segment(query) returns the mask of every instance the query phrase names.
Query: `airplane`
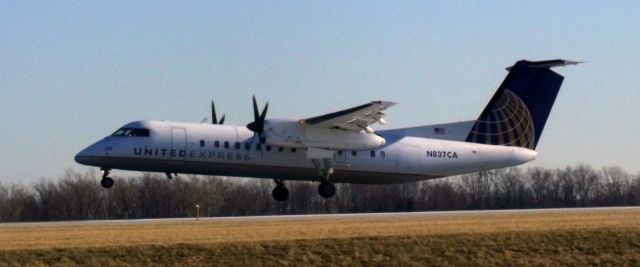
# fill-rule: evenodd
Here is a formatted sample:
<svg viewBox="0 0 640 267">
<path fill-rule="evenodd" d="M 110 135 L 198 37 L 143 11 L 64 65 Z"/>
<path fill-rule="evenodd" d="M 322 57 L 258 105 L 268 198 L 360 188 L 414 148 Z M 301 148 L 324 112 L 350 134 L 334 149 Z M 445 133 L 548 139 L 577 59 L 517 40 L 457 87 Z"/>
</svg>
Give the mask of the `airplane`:
<svg viewBox="0 0 640 267">
<path fill-rule="evenodd" d="M 224 116 L 218 121 L 212 101 L 212 123 L 193 123 L 147 120 L 128 123 L 110 135 L 84 149 L 75 156 L 75 161 L 81 164 L 98 167 L 103 171 L 101 186 L 110 189 L 115 182 L 109 176 L 112 169 L 165 173 L 169 179 L 179 173 L 272 179 L 276 182 L 271 196 L 277 201 L 286 201 L 290 194 L 284 182 L 291 180 L 319 181 L 318 194 L 329 199 L 336 194 L 335 183 L 390 184 L 413 182 L 519 165 L 535 160 L 538 154 L 535 150 L 564 78 L 550 68 L 561 66 L 574 65 L 582 62 L 557 59 L 541 61 L 520 60 L 506 69 L 508 74 L 480 115 L 476 120 L 376 131 L 370 127 L 374 124 L 386 124 L 384 110 L 396 104 L 388 101 L 374 101 L 355 107 L 319 116 L 302 119 L 267 119 L 268 102 L 260 112 L 255 96 L 253 100 L 254 121 L 244 126 L 223 125 Z"/>
</svg>

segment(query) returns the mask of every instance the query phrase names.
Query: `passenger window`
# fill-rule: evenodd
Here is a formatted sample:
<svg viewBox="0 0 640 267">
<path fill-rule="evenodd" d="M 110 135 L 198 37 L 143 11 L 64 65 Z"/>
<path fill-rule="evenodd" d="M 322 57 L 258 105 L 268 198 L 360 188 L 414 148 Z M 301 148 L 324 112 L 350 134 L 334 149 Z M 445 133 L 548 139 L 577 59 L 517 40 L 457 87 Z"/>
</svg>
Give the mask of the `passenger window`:
<svg viewBox="0 0 640 267">
<path fill-rule="evenodd" d="M 278 147 L 278 151 L 281 152 L 283 152 L 284 148 L 282 147 Z"/>
<path fill-rule="evenodd" d="M 224 143 L 224 148 L 227 149 L 230 147 L 229 143 L 230 142 L 226 141 Z"/>
<path fill-rule="evenodd" d="M 221 147 L 220 146 L 220 142 L 219 141 L 215 141 L 214 143 L 214 147 L 217 148 Z"/>
<path fill-rule="evenodd" d="M 272 147 L 269 145 L 267 145 L 266 148 L 267 151 L 271 151 Z"/>
<path fill-rule="evenodd" d="M 338 150 L 337 153 L 339 156 L 343 155 L 344 152 L 342 150 Z"/>
<path fill-rule="evenodd" d="M 385 158 L 386 156 L 386 155 L 385 151 L 380 151 L 380 156 L 381 158 Z"/>
<path fill-rule="evenodd" d="M 351 152 L 352 156 L 355 156 L 353 157 L 357 156 L 357 151 L 353 151 Z"/>
<path fill-rule="evenodd" d="M 296 148 L 291 148 L 291 152 L 293 153 L 296 153 Z"/>
<path fill-rule="evenodd" d="M 375 151 L 372 150 L 370 153 L 370 156 L 373 158 L 375 158 Z"/>
<path fill-rule="evenodd" d="M 259 143 L 257 144 L 256 145 L 256 150 L 260 151 L 261 149 L 261 144 Z"/>
<path fill-rule="evenodd" d="M 245 150 L 250 150 L 251 148 L 251 143 L 245 143 Z"/>
<path fill-rule="evenodd" d="M 199 144 L 200 142 L 200 147 L 204 147 L 205 145 L 205 141 L 204 140 L 200 140 Z"/>
<path fill-rule="evenodd" d="M 235 145 L 235 149 L 240 149 L 241 148 L 241 144 L 238 142 L 236 142 Z"/>
</svg>

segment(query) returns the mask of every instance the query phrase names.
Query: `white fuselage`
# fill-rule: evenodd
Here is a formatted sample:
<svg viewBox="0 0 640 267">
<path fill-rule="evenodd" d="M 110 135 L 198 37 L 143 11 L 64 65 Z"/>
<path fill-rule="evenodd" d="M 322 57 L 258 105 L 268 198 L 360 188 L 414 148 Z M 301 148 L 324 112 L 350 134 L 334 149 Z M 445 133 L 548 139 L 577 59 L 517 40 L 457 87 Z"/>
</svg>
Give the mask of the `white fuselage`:
<svg viewBox="0 0 640 267">
<path fill-rule="evenodd" d="M 287 180 L 319 180 L 318 173 L 307 154 L 307 149 L 303 147 L 286 147 L 274 145 L 260 144 L 259 138 L 243 126 L 235 126 L 157 121 L 141 121 L 128 124 L 124 127 L 141 127 L 151 130 L 149 137 L 129 136 L 109 136 L 88 147 L 76 156 L 76 162 L 108 169 L 118 169 L 142 171 L 268 178 Z M 383 183 L 402 183 L 519 165 L 535 159 L 538 154 L 533 150 L 517 147 L 489 145 L 427 138 L 386 135 L 384 145 L 370 150 L 335 150 L 331 159 L 334 172 L 329 179 L 333 182 L 378 184 Z"/>
</svg>

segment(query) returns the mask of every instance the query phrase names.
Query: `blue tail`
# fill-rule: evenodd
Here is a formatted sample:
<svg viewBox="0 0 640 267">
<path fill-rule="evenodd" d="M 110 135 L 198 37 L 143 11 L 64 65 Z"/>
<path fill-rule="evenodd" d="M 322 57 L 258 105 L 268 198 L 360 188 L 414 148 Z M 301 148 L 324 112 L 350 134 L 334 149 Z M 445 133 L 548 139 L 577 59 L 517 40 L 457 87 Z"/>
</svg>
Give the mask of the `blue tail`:
<svg viewBox="0 0 640 267">
<path fill-rule="evenodd" d="M 511 67 L 507 68 L 509 73 L 475 123 L 466 139 L 467 142 L 498 145 L 516 146 L 535 149 L 539 140 L 564 78 L 549 68 L 580 63 L 566 60 L 528 61 L 522 60 L 517 62 Z"/>
</svg>

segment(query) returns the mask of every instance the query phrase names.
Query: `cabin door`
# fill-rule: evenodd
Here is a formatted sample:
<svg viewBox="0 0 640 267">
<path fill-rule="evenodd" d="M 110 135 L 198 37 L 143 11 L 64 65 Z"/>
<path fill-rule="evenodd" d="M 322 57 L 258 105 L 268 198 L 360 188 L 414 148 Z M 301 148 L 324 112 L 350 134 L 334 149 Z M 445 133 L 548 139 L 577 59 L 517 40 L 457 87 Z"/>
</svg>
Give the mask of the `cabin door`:
<svg viewBox="0 0 640 267">
<path fill-rule="evenodd" d="M 178 172 L 179 170 L 184 164 L 185 159 L 187 154 L 186 147 L 186 130 L 183 128 L 172 128 L 171 143 L 171 149 L 170 153 L 172 169 L 174 172 Z"/>
</svg>

